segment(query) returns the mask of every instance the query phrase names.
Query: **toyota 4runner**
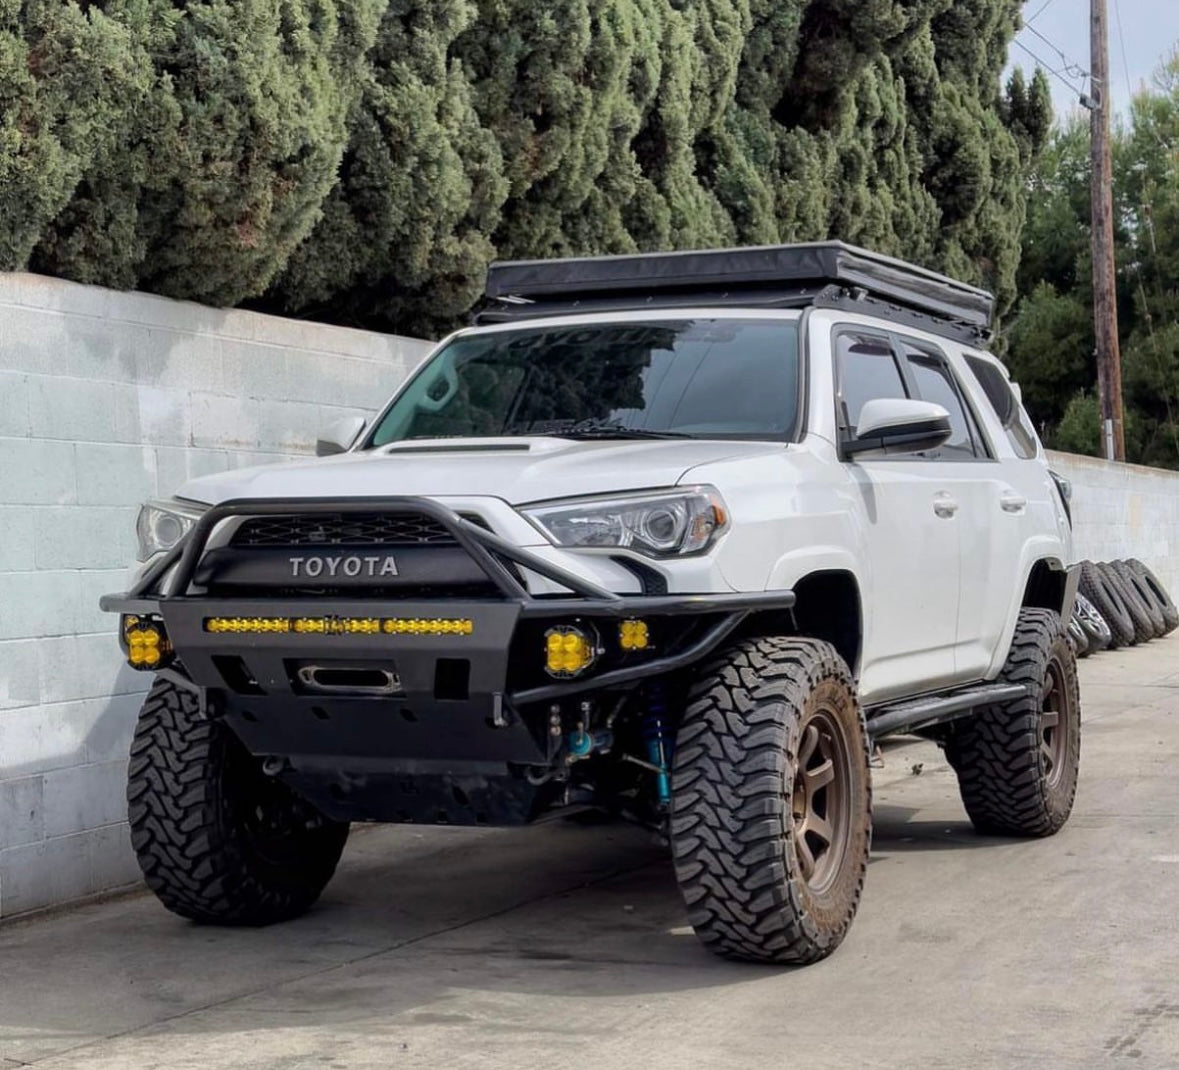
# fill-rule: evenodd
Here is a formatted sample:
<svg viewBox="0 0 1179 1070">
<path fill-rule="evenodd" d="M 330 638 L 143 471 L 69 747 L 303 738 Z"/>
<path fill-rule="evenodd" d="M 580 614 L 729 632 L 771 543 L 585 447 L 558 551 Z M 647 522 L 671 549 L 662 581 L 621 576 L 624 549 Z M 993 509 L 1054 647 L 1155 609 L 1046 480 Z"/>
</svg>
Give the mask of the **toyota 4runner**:
<svg viewBox="0 0 1179 1070">
<path fill-rule="evenodd" d="M 601 808 L 652 826 L 667 837 L 690 920 L 704 945 L 728 957 L 804 964 L 829 954 L 845 936 L 859 901 L 871 840 L 869 749 L 888 734 L 918 734 L 943 745 L 973 825 L 987 833 L 1043 837 L 1067 821 L 1076 788 L 1080 725 L 1075 658 L 1064 628 L 1075 592 L 1067 486 L 1054 478 L 1005 368 L 984 350 L 993 309 L 989 294 L 919 268 L 836 243 L 492 265 L 476 324 L 445 339 L 368 425 L 356 420 L 319 442 L 321 458 L 194 479 L 173 500 L 147 503 L 138 520 L 142 567 L 129 593 L 107 596 L 130 665 L 155 674 L 132 744 L 128 796 L 133 844 L 149 886 L 171 911 L 205 922 L 265 925 L 307 910 L 333 874 L 351 821 L 510 825 L 577 808 Z"/>
</svg>

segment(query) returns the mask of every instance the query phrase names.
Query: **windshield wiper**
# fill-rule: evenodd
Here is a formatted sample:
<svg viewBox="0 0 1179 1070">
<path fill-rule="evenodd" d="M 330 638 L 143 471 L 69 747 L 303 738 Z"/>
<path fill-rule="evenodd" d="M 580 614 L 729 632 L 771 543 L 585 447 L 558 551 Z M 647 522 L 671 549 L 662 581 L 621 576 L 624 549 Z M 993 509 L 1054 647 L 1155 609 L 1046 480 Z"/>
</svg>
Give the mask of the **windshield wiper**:
<svg viewBox="0 0 1179 1070">
<path fill-rule="evenodd" d="M 545 432 L 546 436 L 576 440 L 603 439 L 690 439 L 697 437 L 688 433 L 672 431 L 659 431 L 634 428 L 612 427 L 598 427 Z"/>
</svg>

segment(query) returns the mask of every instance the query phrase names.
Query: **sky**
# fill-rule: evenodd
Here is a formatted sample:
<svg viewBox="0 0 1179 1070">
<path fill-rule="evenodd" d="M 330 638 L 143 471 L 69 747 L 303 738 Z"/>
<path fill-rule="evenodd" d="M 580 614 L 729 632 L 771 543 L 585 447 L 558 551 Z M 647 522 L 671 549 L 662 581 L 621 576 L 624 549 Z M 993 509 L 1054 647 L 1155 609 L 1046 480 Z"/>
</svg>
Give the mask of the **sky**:
<svg viewBox="0 0 1179 1070">
<path fill-rule="evenodd" d="M 1108 0 L 1110 28 L 1110 71 L 1115 113 L 1126 114 L 1131 93 L 1150 83 L 1155 68 L 1179 40 L 1179 0 Z M 1064 75 L 1064 80 L 1088 91 L 1088 84 L 1080 73 L 1089 69 L 1090 0 L 1027 0 L 1024 7 L 1025 26 L 1010 49 L 1010 61 L 1030 75 L 1037 63 L 1019 44 L 1039 56 L 1043 66 L 1053 68 Z M 1061 78 L 1049 74 L 1056 114 L 1061 117 L 1076 108 L 1078 93 L 1063 84 Z"/>
</svg>

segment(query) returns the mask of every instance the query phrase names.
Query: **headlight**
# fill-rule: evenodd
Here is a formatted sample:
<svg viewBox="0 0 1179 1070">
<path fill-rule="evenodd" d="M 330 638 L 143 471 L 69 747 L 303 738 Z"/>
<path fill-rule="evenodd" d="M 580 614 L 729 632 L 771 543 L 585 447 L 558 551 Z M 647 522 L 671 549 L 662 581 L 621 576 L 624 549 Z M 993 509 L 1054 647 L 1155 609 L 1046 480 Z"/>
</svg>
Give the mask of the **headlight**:
<svg viewBox="0 0 1179 1070">
<path fill-rule="evenodd" d="M 138 543 L 138 560 L 144 562 L 157 553 L 171 549 L 193 526 L 207 506 L 178 499 L 172 499 L 165 501 L 149 501 L 141 507 L 136 524 Z"/>
<path fill-rule="evenodd" d="M 607 548 L 628 548 L 651 556 L 664 557 L 697 553 L 707 548 L 727 525 L 727 510 L 718 492 L 709 486 L 695 486 L 628 497 L 569 500 L 528 507 L 521 510 L 557 545 L 566 547 Z"/>
</svg>

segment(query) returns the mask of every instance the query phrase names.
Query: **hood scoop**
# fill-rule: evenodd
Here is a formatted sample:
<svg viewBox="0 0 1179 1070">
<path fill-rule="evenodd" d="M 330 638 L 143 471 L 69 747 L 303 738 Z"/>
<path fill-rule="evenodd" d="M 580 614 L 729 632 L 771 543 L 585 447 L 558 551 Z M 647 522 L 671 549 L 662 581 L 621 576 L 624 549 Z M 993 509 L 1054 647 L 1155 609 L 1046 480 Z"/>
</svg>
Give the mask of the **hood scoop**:
<svg viewBox="0 0 1179 1070">
<path fill-rule="evenodd" d="M 532 445 L 527 441 L 513 442 L 494 440 L 481 441 L 475 440 L 466 440 L 462 442 L 400 443 L 391 443 L 382 450 L 383 455 L 425 453 L 433 454 L 448 453 L 492 452 L 509 453 L 528 453 Z"/>
</svg>

